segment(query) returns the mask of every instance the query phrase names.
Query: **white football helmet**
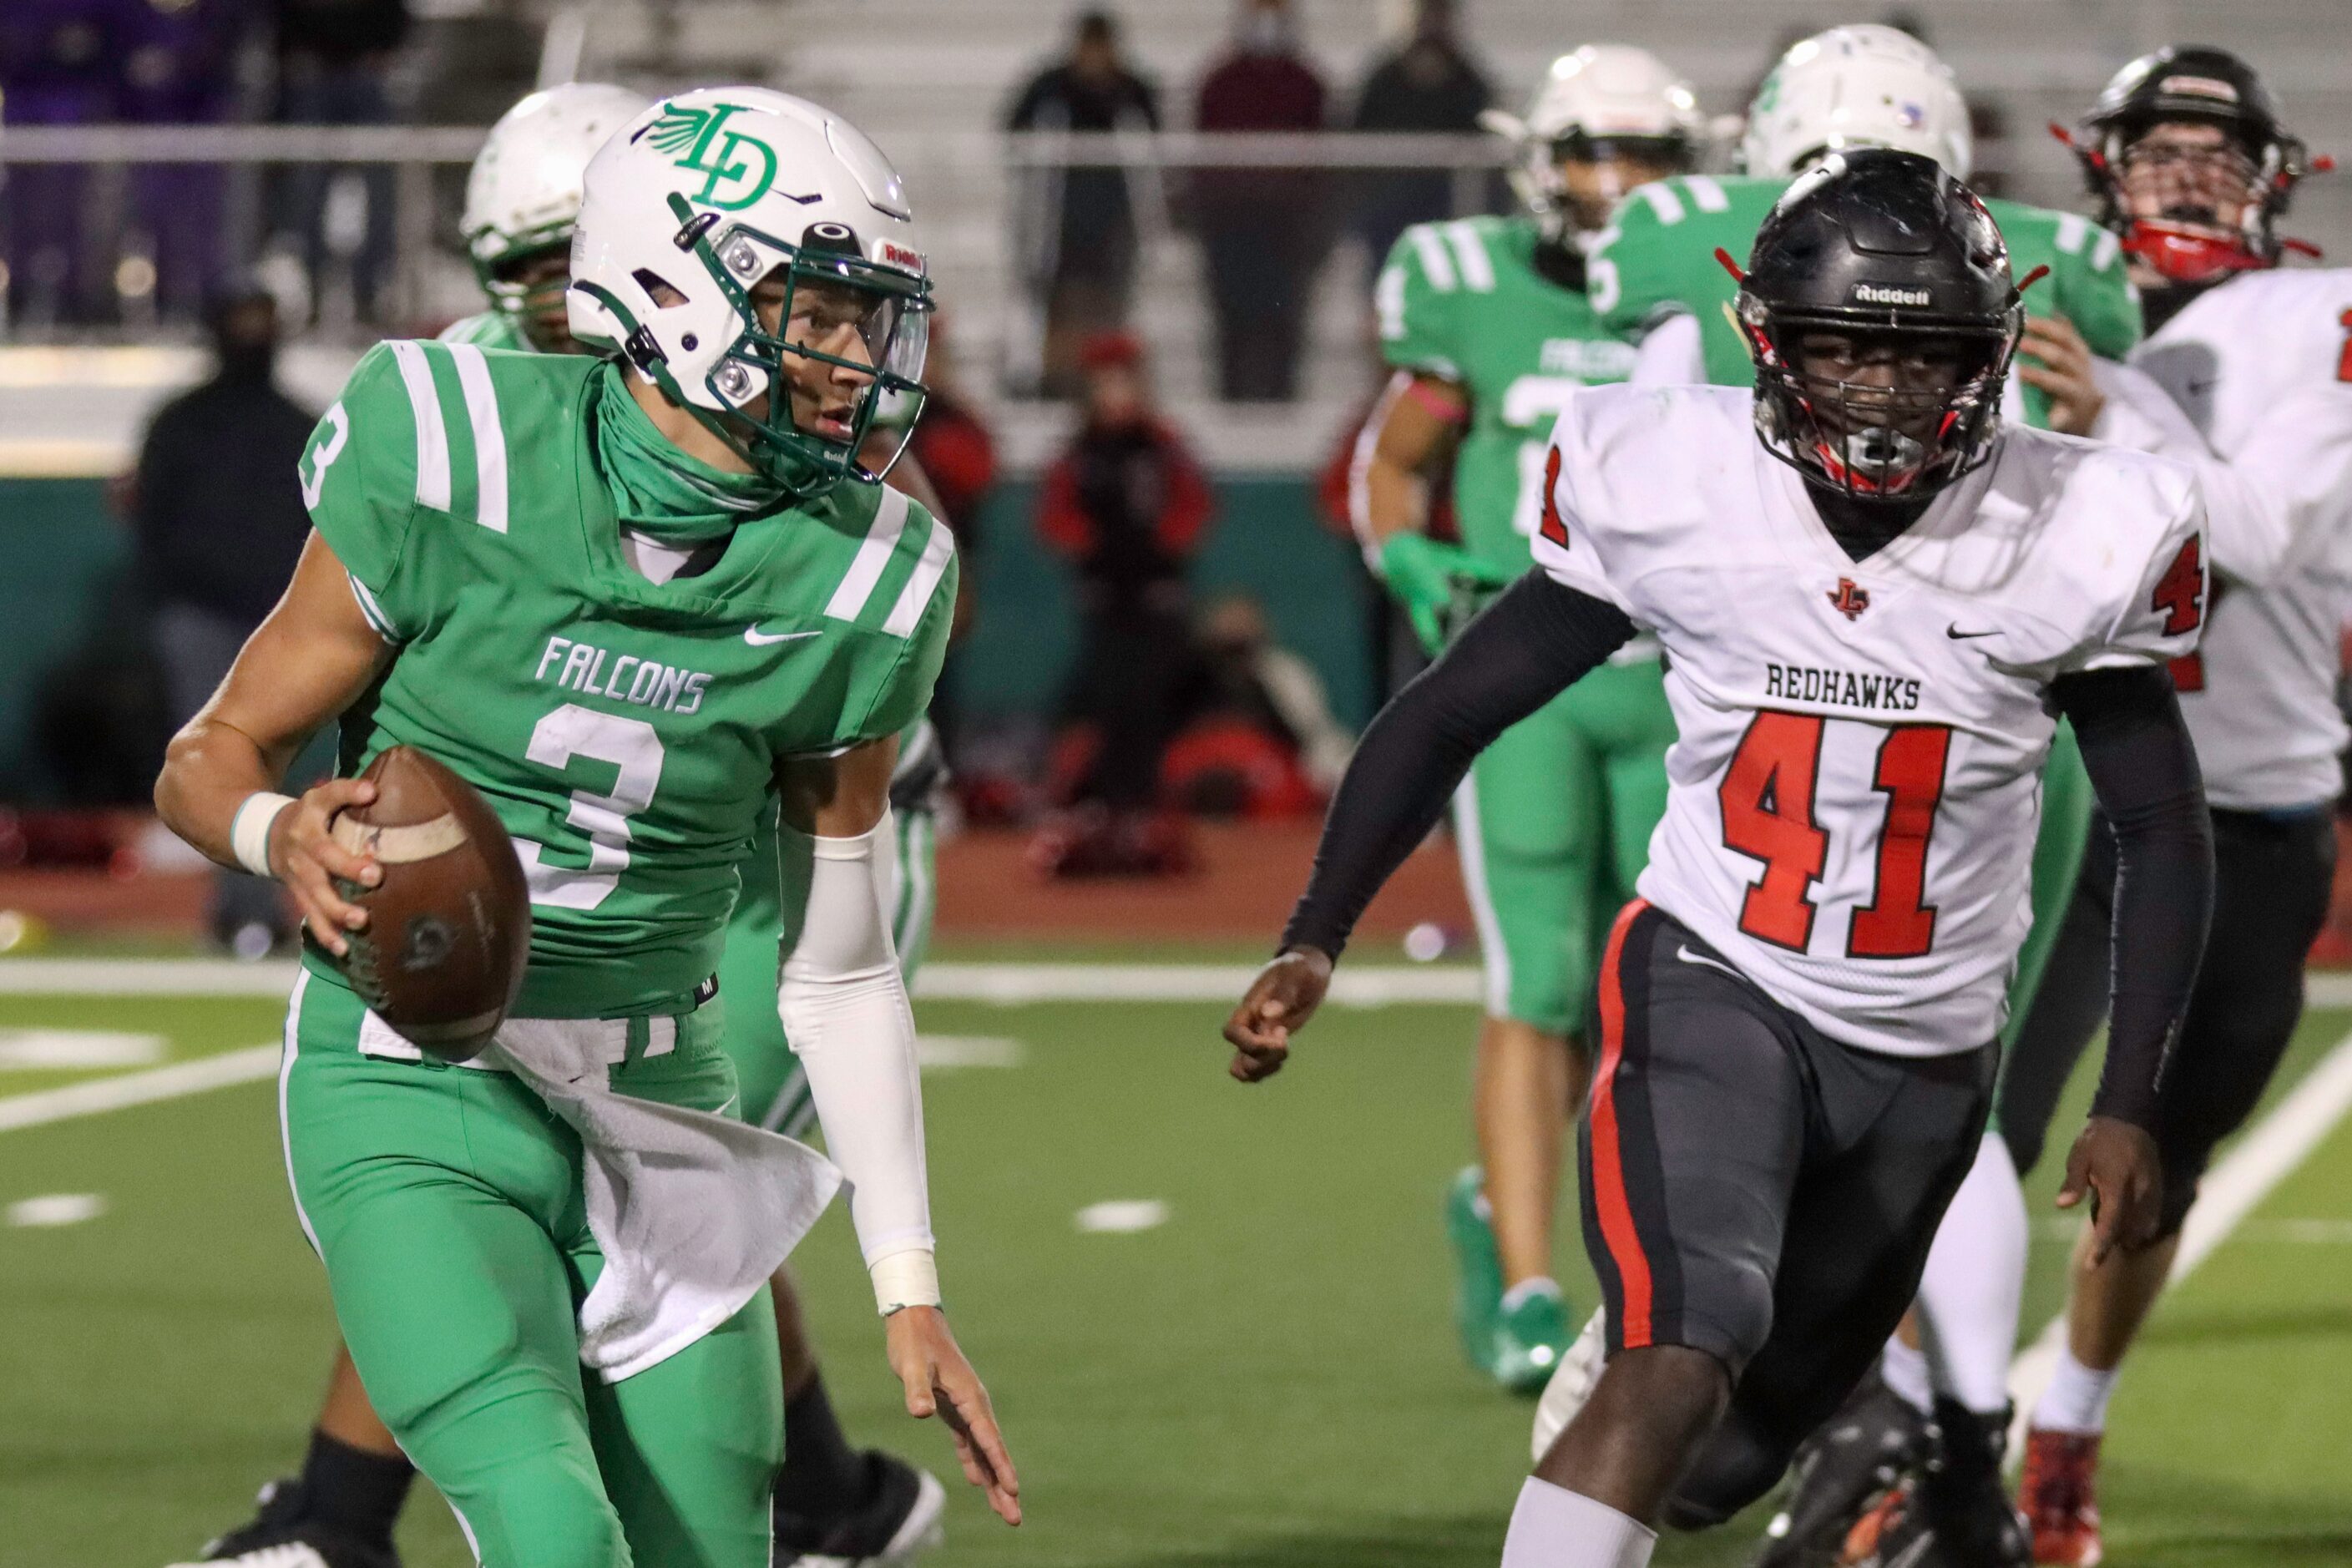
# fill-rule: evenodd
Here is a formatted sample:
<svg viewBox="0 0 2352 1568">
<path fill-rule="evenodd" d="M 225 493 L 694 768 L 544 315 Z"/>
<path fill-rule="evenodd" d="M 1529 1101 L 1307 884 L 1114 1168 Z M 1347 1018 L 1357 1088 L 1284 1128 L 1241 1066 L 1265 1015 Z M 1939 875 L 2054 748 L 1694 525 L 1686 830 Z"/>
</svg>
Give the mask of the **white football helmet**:
<svg viewBox="0 0 2352 1568">
<path fill-rule="evenodd" d="M 1956 179 L 1966 182 L 1972 165 L 1972 137 L 1968 110 L 1949 68 L 1929 47 L 1906 33 L 1877 24 L 1838 26 L 1800 41 L 1784 53 L 1755 94 L 1740 145 L 1741 165 L 1749 175 L 1790 176 L 1825 153 L 1863 146 L 1887 147 L 1931 157 Z"/>
<path fill-rule="evenodd" d="M 517 103 L 493 127 L 469 172 L 460 228 L 481 286 L 500 312 L 528 321 L 540 309 L 553 310 L 561 300 L 562 280 L 532 289 L 509 274 L 515 263 L 569 244 L 582 201 L 584 171 L 594 153 L 613 133 L 642 112 L 649 101 L 645 96 L 611 84 L 572 83 L 532 93 Z"/>
<path fill-rule="evenodd" d="M 571 262 L 570 329 L 581 342 L 623 353 L 638 372 L 763 472 L 805 500 L 845 478 L 874 479 L 857 457 L 882 400 L 919 400 L 932 299 L 925 258 L 915 243 L 909 205 L 898 174 L 877 148 L 852 125 L 814 103 L 764 88 L 699 89 L 656 102 L 605 144 L 589 166 Z M 838 436 L 797 427 L 791 408 L 789 355 L 870 376 Z M 790 340 L 796 294 L 814 288 L 848 301 L 857 342 L 854 358 Z M 751 297 L 755 285 L 780 272 L 788 285 L 778 331 L 763 328 Z"/>
<path fill-rule="evenodd" d="M 1590 43 L 1553 61 L 1524 119 L 1496 110 L 1479 115 L 1480 125 L 1519 144 L 1520 159 L 1508 175 L 1514 189 L 1552 240 L 1561 240 L 1574 220 L 1558 164 L 1567 158 L 1606 159 L 1614 153 L 1633 154 L 1673 171 L 1689 167 L 1705 130 L 1695 91 L 1658 57 L 1636 47 Z M 1612 202 L 1622 192 L 1605 192 Z"/>
</svg>

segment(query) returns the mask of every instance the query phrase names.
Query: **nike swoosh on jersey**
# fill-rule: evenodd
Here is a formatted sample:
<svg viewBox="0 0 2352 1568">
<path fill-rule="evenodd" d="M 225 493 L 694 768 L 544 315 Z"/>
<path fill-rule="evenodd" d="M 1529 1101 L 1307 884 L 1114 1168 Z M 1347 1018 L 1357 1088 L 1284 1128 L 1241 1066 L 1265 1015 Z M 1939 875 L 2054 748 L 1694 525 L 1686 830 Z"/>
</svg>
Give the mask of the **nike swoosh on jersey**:
<svg viewBox="0 0 2352 1568">
<path fill-rule="evenodd" d="M 1715 968 L 1743 981 L 1747 978 L 1740 972 L 1725 963 L 1694 952 L 1685 945 L 1678 945 L 1677 957 L 1684 963 Z"/>
<path fill-rule="evenodd" d="M 1975 631 L 1961 631 L 1956 623 L 1948 625 L 1947 637 L 1953 640 L 1965 640 L 2000 635 L 2000 628 L 1991 628 Z"/>
<path fill-rule="evenodd" d="M 821 636 L 821 630 L 812 630 L 777 634 L 761 634 L 756 626 L 747 626 L 743 633 L 744 640 L 752 647 L 761 647 Z"/>
</svg>

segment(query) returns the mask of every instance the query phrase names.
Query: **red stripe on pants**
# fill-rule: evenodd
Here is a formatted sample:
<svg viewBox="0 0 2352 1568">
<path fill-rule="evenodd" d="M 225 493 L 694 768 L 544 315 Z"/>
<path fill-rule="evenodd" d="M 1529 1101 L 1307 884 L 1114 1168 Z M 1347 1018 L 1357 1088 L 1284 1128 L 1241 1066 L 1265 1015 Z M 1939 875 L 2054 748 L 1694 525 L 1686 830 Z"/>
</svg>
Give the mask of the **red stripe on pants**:
<svg viewBox="0 0 2352 1568">
<path fill-rule="evenodd" d="M 1625 1027 L 1624 998 L 1620 971 L 1625 937 L 1632 922 L 1652 906 L 1637 899 L 1622 910 L 1611 931 L 1601 966 L 1599 1003 L 1601 1026 L 1601 1052 L 1590 1100 L 1590 1131 L 1595 1204 L 1602 1237 L 1620 1279 L 1622 1312 L 1619 1342 L 1625 1350 L 1652 1344 L 1652 1279 L 1626 1194 L 1612 1080 L 1622 1059 Z"/>
</svg>

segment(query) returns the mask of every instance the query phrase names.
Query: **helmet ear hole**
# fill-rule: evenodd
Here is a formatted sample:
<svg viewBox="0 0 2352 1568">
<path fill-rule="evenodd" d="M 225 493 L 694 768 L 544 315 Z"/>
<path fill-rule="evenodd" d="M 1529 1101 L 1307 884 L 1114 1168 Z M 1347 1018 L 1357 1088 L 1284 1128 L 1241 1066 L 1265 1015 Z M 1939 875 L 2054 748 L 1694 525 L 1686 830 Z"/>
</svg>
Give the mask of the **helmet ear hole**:
<svg viewBox="0 0 2352 1568">
<path fill-rule="evenodd" d="M 640 268 L 634 270 L 632 277 L 658 308 L 667 309 L 688 302 L 684 293 L 650 268 Z"/>
</svg>

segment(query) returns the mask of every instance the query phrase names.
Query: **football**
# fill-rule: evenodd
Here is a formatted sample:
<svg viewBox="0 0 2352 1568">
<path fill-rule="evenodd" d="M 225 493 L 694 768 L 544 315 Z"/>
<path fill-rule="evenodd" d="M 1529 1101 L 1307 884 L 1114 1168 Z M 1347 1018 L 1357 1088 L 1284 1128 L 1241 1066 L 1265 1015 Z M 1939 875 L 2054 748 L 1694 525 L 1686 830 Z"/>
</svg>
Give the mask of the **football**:
<svg viewBox="0 0 2352 1568">
<path fill-rule="evenodd" d="M 349 934 L 349 951 L 339 966 L 368 1005 L 405 1038 L 439 1060 L 466 1061 L 488 1045 L 520 990 L 528 956 L 530 919 L 526 879 L 509 837 L 478 791 L 450 769 L 413 746 L 394 745 L 377 756 L 361 776 L 378 787 L 374 803 L 340 813 L 331 830 L 338 844 L 377 860 L 383 879 L 372 889 L 342 882 L 338 890 L 369 913 L 366 929 Z"/>
</svg>

